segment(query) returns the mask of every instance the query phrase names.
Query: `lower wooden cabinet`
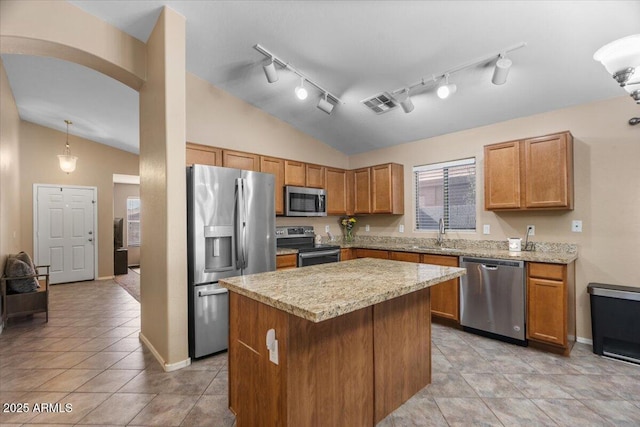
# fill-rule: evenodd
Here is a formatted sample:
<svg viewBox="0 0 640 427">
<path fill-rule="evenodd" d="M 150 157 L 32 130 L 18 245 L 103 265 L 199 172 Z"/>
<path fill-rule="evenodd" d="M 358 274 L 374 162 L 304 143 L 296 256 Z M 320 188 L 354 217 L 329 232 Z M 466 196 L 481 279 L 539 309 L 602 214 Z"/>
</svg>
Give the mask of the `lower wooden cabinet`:
<svg viewBox="0 0 640 427">
<path fill-rule="evenodd" d="M 530 341 L 553 346 L 558 351 L 568 355 L 575 341 L 575 295 L 574 262 L 568 265 L 537 263 L 527 263 L 527 337 Z"/>
<path fill-rule="evenodd" d="M 276 255 L 276 269 L 279 270 L 293 268 L 297 267 L 297 254 L 284 254 L 282 255 Z"/>
<path fill-rule="evenodd" d="M 389 259 L 389 251 L 384 250 L 368 249 L 363 249 L 359 248 L 355 250 L 356 252 L 356 258 L 372 258 Z"/>
<path fill-rule="evenodd" d="M 341 261 L 345 261 L 353 259 L 355 259 L 354 249 L 350 248 L 342 248 L 341 250 L 340 259 Z"/>
<path fill-rule="evenodd" d="M 389 259 L 393 260 L 419 263 L 420 261 L 420 253 L 402 252 L 391 251 L 390 253 L 389 251 Z"/>
<path fill-rule="evenodd" d="M 433 286 L 431 288 L 431 315 L 437 318 L 445 319 L 459 323 L 460 319 L 459 310 L 459 277 Z M 453 267 L 459 267 L 459 258 L 456 256 L 450 256 L 423 254 L 421 261 L 423 263 Z"/>
</svg>

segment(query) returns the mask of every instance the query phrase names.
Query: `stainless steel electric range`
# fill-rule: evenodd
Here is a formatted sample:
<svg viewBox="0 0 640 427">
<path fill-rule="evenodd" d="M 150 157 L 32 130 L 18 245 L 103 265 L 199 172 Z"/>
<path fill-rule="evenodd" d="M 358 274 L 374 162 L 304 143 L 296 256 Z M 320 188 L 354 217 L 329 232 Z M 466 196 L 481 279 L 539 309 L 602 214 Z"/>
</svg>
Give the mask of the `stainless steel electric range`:
<svg viewBox="0 0 640 427">
<path fill-rule="evenodd" d="M 340 261 L 340 246 L 327 244 L 315 244 L 315 234 L 313 226 L 276 226 L 276 242 L 278 248 L 289 248 L 298 250 L 297 266 L 302 267 Z"/>
</svg>

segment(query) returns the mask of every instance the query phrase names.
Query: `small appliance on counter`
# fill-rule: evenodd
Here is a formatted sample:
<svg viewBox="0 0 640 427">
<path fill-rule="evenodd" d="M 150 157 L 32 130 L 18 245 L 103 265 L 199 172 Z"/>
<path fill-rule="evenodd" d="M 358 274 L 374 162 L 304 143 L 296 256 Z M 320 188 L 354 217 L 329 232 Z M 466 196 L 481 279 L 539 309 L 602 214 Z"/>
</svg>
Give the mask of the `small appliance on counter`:
<svg viewBox="0 0 640 427">
<path fill-rule="evenodd" d="M 188 315 L 189 355 L 193 358 L 199 358 L 227 349 L 229 328 L 228 297 L 227 289 L 219 286 L 218 281 L 223 278 L 258 273 L 275 270 L 276 243 L 275 238 L 274 175 L 270 174 L 229 168 L 200 165 L 195 165 L 187 168 L 188 291 Z"/>
<path fill-rule="evenodd" d="M 297 249 L 298 253 L 297 266 L 300 267 L 340 261 L 340 246 L 324 244 L 319 244 L 315 242 L 315 235 L 313 226 L 278 226 L 276 229 L 276 244 L 278 248 L 284 248 Z"/>
</svg>

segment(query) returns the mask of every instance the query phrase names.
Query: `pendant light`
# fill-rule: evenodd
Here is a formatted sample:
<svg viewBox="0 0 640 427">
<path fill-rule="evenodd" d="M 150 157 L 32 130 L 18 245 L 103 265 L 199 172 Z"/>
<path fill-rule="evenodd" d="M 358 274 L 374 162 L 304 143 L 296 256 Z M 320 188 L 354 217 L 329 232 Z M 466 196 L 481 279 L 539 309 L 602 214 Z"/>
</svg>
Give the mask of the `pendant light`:
<svg viewBox="0 0 640 427">
<path fill-rule="evenodd" d="M 68 139 L 69 139 L 69 126 L 73 123 L 68 120 L 64 120 L 66 124 L 66 141 L 65 148 L 62 155 L 58 155 L 60 169 L 68 174 L 72 172 L 76 169 L 76 165 L 77 157 L 72 155 L 71 152 Z"/>
</svg>

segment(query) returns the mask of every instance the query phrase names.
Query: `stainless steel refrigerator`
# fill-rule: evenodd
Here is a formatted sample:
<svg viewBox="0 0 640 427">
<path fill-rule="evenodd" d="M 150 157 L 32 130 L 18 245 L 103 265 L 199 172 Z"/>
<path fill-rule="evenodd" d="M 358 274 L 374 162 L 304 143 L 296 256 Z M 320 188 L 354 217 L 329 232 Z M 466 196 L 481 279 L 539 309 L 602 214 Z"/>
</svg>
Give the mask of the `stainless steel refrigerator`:
<svg viewBox="0 0 640 427">
<path fill-rule="evenodd" d="M 274 175 L 230 168 L 196 165 L 187 168 L 188 261 L 189 341 L 189 353 L 191 358 L 199 358 L 228 348 L 229 315 L 227 290 L 219 286 L 218 281 L 223 278 L 275 270 L 276 247 L 275 228 Z"/>
</svg>

